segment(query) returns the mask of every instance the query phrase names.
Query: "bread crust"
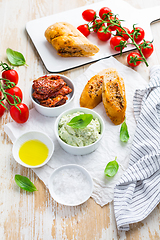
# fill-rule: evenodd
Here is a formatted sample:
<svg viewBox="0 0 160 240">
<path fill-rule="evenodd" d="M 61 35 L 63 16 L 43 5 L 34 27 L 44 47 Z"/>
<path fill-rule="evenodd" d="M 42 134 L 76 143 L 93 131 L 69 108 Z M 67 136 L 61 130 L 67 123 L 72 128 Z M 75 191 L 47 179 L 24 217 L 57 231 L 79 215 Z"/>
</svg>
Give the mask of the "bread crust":
<svg viewBox="0 0 160 240">
<path fill-rule="evenodd" d="M 108 68 L 101 71 L 94 76 L 88 81 L 83 90 L 80 97 L 80 106 L 92 109 L 95 108 L 102 100 L 107 115 L 115 125 L 119 125 L 120 124 L 124 121 L 125 117 L 126 106 L 127 106 L 125 91 L 125 87 L 123 79 L 118 73 L 116 69 L 112 68 Z"/>
<path fill-rule="evenodd" d="M 95 45 L 90 42 L 79 30 L 72 25 L 68 23 L 64 22 L 58 22 L 48 27 L 45 32 L 45 36 L 49 43 L 51 43 L 53 47 L 57 50 L 58 55 L 62 56 L 63 57 L 74 57 L 91 56 L 95 55 L 99 50 L 99 48 Z"/>
<path fill-rule="evenodd" d="M 102 85 L 104 77 L 104 76 L 106 69 L 105 69 L 101 71 L 94 76 L 88 81 L 83 90 L 80 97 L 80 106 L 92 109 L 96 107 L 102 100 Z"/>
<path fill-rule="evenodd" d="M 125 117 L 126 106 L 127 106 L 125 91 L 125 87 L 123 79 L 114 68 L 108 68 L 106 72 L 103 80 L 102 89 L 102 98 L 103 104 L 107 114 L 111 120 L 115 125 L 119 125 L 120 124 L 124 121 Z"/>
</svg>

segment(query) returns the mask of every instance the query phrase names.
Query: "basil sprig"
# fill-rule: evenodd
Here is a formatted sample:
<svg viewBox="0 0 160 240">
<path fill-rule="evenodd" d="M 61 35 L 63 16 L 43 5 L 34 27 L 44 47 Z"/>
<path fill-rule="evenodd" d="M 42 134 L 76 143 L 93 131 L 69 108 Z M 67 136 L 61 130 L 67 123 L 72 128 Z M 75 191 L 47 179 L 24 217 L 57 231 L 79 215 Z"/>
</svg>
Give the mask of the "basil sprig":
<svg viewBox="0 0 160 240">
<path fill-rule="evenodd" d="M 120 133 L 120 140 L 123 142 L 127 142 L 129 139 L 128 127 L 127 126 L 126 121 L 125 119 L 121 126 Z"/>
<path fill-rule="evenodd" d="M 104 171 L 104 174 L 109 177 L 111 177 L 115 176 L 115 175 L 117 172 L 119 168 L 119 165 L 117 161 L 116 162 L 117 157 L 116 156 L 114 161 L 110 161 L 107 165 Z"/>
<path fill-rule="evenodd" d="M 13 50 L 9 48 L 7 48 L 6 52 L 8 60 L 9 61 L 11 65 L 16 66 L 21 66 L 26 64 L 26 61 L 23 55 L 19 52 Z"/>
<path fill-rule="evenodd" d="M 86 127 L 92 120 L 93 118 L 92 114 L 81 114 L 77 116 L 71 119 L 72 120 L 68 123 L 66 124 L 72 127 L 73 128 L 78 129 L 82 129 Z"/>
<path fill-rule="evenodd" d="M 30 192 L 38 191 L 36 187 L 34 185 L 27 177 L 23 176 L 17 174 L 16 176 L 15 174 L 15 181 L 18 186 L 23 189 Z"/>
</svg>

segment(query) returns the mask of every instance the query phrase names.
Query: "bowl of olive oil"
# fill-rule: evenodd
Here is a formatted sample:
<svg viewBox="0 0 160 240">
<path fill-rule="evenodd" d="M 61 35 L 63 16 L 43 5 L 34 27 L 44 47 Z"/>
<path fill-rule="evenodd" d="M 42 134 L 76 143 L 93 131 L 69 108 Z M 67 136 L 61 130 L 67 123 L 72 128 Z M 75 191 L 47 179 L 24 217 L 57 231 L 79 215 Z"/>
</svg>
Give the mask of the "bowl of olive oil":
<svg viewBox="0 0 160 240">
<path fill-rule="evenodd" d="M 16 140 L 13 144 L 12 152 L 13 154 L 14 159 L 20 164 L 26 167 L 31 168 L 35 168 L 40 167 L 46 164 L 50 159 L 54 151 L 54 144 L 51 138 L 46 134 L 42 132 L 38 131 L 30 131 L 23 134 L 19 137 Z"/>
</svg>

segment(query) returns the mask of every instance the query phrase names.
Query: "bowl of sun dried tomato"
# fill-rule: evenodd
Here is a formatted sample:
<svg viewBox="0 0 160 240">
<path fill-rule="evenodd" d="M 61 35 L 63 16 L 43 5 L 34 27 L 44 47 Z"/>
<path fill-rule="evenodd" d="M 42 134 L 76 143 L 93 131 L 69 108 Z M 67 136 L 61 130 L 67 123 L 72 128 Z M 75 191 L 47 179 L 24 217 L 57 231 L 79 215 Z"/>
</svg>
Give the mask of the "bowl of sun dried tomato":
<svg viewBox="0 0 160 240">
<path fill-rule="evenodd" d="M 71 81 L 72 80 L 64 75 L 56 74 L 49 74 L 40 77 L 34 80 L 33 81 L 31 87 L 30 96 L 34 106 L 37 111 L 41 114 L 49 117 L 53 117 L 57 116 L 63 112 L 64 111 L 71 107 L 71 103 L 74 97 L 75 93 L 75 88 L 74 83 Z"/>
</svg>

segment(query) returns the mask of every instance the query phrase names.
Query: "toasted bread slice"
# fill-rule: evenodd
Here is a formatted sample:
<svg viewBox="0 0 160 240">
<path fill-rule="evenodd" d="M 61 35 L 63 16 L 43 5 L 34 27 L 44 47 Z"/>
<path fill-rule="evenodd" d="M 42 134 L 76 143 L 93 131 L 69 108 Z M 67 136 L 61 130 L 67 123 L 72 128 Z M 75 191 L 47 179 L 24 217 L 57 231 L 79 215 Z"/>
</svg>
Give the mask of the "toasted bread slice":
<svg viewBox="0 0 160 240">
<path fill-rule="evenodd" d="M 115 125 L 119 125 L 120 124 L 124 121 L 125 118 L 126 104 L 127 106 L 125 92 L 125 87 L 124 83 L 123 78 L 121 78 L 116 70 L 117 69 L 109 68 L 108 68 L 106 72 L 103 80 L 102 89 L 102 100 L 107 114 L 111 120 Z"/>
<path fill-rule="evenodd" d="M 70 24 L 65 22 L 58 22 L 48 27 L 45 32 L 45 36 L 49 43 L 51 43 L 53 47 L 57 50 L 58 54 L 59 55 L 63 57 L 73 57 L 92 56 L 96 54 L 99 50 L 99 48 L 95 45 L 90 42 L 79 30 Z"/>
<path fill-rule="evenodd" d="M 98 73 L 89 80 L 85 86 L 82 93 L 81 92 L 80 101 L 80 106 L 92 109 L 96 107 L 102 100 L 102 85 L 104 77 L 106 70 L 107 69 L 105 69 Z"/>
</svg>

